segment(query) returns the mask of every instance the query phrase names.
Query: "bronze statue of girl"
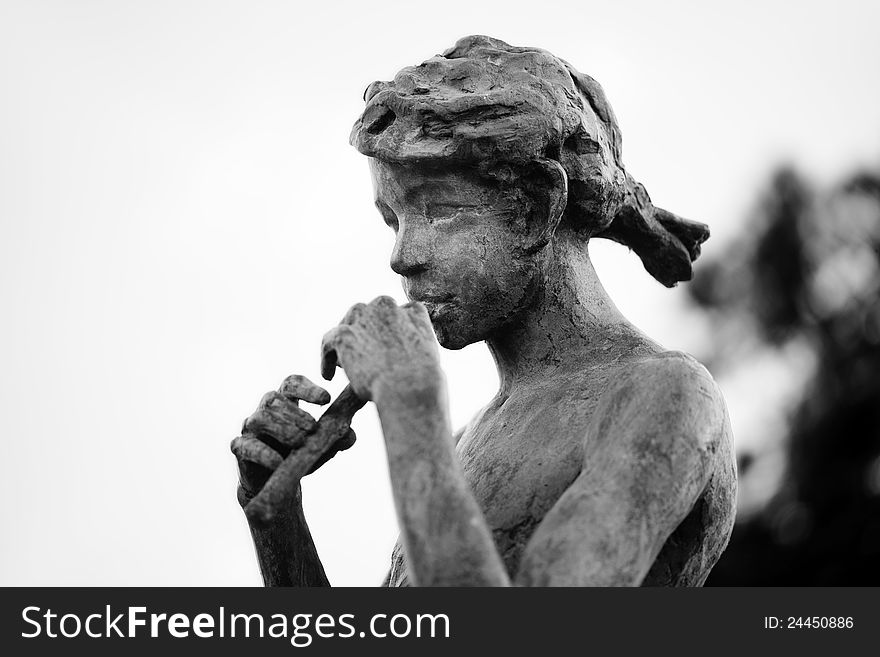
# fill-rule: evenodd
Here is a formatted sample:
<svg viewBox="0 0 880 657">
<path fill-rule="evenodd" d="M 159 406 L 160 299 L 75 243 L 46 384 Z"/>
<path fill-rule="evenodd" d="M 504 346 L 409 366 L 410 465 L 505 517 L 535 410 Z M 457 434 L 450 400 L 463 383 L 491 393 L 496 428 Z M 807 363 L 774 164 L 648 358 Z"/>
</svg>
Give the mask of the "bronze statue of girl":
<svg viewBox="0 0 880 657">
<path fill-rule="evenodd" d="M 410 303 L 400 306 L 387 296 L 353 307 L 322 341 L 322 372 L 327 379 L 341 366 L 357 396 L 376 404 L 386 445 L 400 534 L 387 585 L 701 585 L 727 543 L 734 519 L 736 480 L 730 425 L 722 395 L 708 372 L 688 354 L 663 349 L 623 318 L 597 279 L 587 252 L 591 237 L 607 237 L 633 248 L 655 279 L 668 286 L 691 277 L 691 265 L 708 233 L 707 227 L 654 207 L 645 191 L 622 167 L 620 129 L 597 82 L 543 49 L 515 47 L 485 36 L 470 36 L 440 56 L 401 71 L 392 82 L 374 82 L 365 93 L 366 109 L 352 130 L 351 143 L 369 158 L 377 208 L 396 236 L 390 267 L 401 276 Z M 296 402 L 328 403 L 330 395 L 306 379 L 294 375 L 276 392 L 267 394 L 232 446 L 240 465 L 239 501 L 251 500 L 286 453 L 308 442 L 317 424 Z M 296 496 L 270 526 L 250 526 L 266 585 L 328 585 Z M 500 389 L 466 427 L 453 434 L 436 342 L 452 350 L 485 340 L 499 369 Z M 352 444 L 351 433 L 336 448 Z"/>
</svg>

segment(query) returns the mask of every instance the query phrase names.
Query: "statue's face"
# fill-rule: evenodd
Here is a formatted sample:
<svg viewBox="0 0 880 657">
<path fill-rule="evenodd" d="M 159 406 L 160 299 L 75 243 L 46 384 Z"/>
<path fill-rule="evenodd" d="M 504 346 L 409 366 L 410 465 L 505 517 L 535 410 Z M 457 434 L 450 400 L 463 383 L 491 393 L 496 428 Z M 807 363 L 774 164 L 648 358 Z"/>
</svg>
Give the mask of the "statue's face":
<svg viewBox="0 0 880 657">
<path fill-rule="evenodd" d="M 395 231 L 396 239 L 391 258 L 391 268 L 402 277 L 407 298 L 425 303 L 440 344 L 447 348 L 458 349 L 491 336 L 517 318 L 534 301 L 539 275 L 535 257 L 523 254 L 525 235 L 523 209 L 488 181 L 465 171 L 443 170 L 371 160 L 376 204 L 388 225 Z"/>
</svg>

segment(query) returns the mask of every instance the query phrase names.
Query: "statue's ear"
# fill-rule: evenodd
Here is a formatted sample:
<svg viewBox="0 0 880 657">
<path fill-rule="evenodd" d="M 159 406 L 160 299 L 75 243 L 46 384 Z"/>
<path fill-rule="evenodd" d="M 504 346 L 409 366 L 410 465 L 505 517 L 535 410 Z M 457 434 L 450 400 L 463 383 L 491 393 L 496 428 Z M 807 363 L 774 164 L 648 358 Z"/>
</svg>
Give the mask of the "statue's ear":
<svg viewBox="0 0 880 657">
<path fill-rule="evenodd" d="M 568 180 L 564 169 L 557 161 L 548 159 L 532 161 L 528 166 L 524 181 L 530 196 L 534 203 L 524 250 L 528 253 L 533 253 L 544 247 L 557 229 L 566 207 L 568 194 Z"/>
</svg>

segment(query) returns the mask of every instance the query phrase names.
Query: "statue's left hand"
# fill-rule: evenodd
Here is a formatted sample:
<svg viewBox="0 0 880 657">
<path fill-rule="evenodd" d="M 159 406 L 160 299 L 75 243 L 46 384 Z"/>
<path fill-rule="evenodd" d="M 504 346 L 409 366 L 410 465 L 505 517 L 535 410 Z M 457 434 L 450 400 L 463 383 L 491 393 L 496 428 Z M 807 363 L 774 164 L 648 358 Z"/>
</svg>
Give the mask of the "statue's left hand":
<svg viewBox="0 0 880 657">
<path fill-rule="evenodd" d="M 322 374 L 328 380 L 332 378 L 338 365 L 343 368 L 355 393 L 361 398 L 376 401 L 380 396 L 398 391 L 418 391 L 444 384 L 439 361 L 438 347 L 427 311 L 421 303 L 409 303 L 399 307 L 391 297 L 381 296 L 367 304 L 354 304 L 339 324 L 325 335 L 322 344 Z"/>
</svg>

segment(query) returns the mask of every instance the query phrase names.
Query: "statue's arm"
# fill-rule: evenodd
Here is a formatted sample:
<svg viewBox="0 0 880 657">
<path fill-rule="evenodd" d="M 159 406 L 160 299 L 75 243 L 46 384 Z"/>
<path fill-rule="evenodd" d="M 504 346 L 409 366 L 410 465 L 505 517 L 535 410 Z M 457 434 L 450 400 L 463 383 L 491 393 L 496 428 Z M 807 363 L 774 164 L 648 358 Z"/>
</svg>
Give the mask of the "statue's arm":
<svg viewBox="0 0 880 657">
<path fill-rule="evenodd" d="M 269 526 L 261 526 L 253 522 L 249 522 L 250 530 L 254 545 L 260 570 L 265 586 L 272 587 L 321 587 L 330 586 L 303 514 L 300 491 L 298 489 L 295 501 L 288 509 L 278 514 Z M 239 501 L 243 509 L 251 498 L 239 487 Z"/>
<path fill-rule="evenodd" d="M 639 586 L 668 538 L 693 507 L 711 477 L 727 420 L 724 403 L 716 384 L 702 366 L 683 354 L 669 354 L 643 362 L 603 397 L 587 435 L 586 461 L 580 475 L 543 519 L 528 544 L 515 582 L 528 586 Z"/>
<path fill-rule="evenodd" d="M 389 388 L 375 399 L 385 439 L 393 494 L 411 583 L 418 586 L 506 586 L 510 580 L 481 511 L 466 482 L 454 449 L 456 440 L 451 431 L 448 415 L 445 384 L 441 377 L 419 388 Z"/>
<path fill-rule="evenodd" d="M 453 436 L 453 444 L 457 446 L 467 429 L 469 425 L 467 425 L 459 428 Z M 382 584 L 383 587 L 387 587 L 392 585 L 392 581 L 393 567 L 388 570 Z M 392 553 L 392 562 L 396 556 Z M 395 553 L 399 546 L 399 543 L 395 548 Z"/>
</svg>

